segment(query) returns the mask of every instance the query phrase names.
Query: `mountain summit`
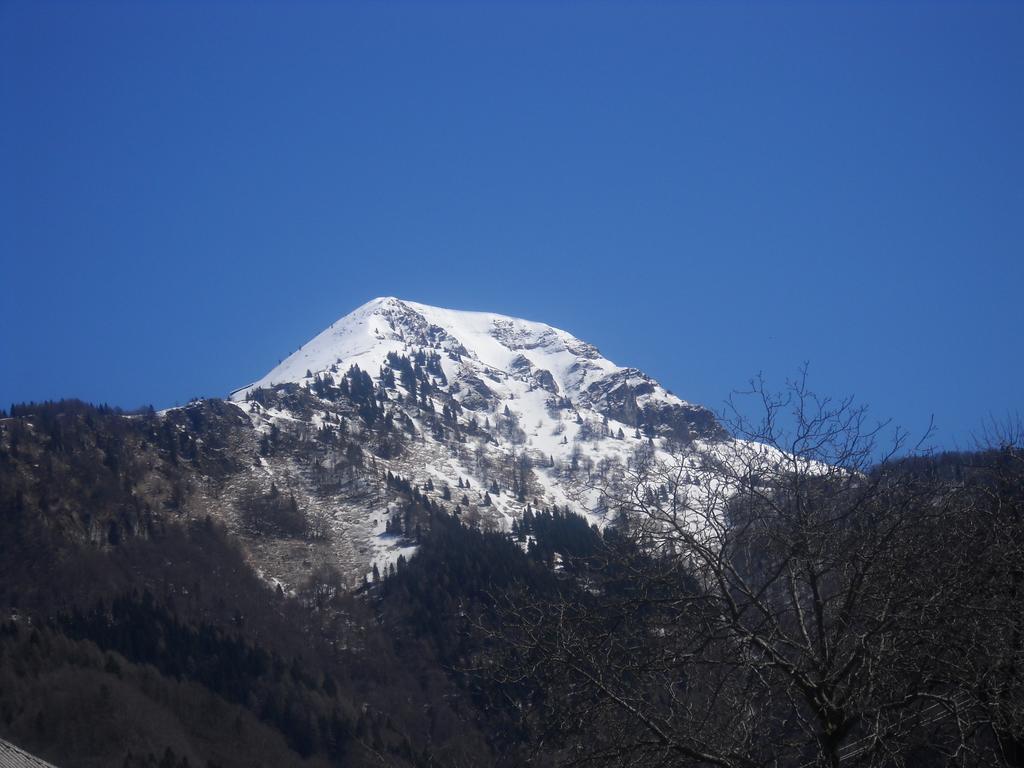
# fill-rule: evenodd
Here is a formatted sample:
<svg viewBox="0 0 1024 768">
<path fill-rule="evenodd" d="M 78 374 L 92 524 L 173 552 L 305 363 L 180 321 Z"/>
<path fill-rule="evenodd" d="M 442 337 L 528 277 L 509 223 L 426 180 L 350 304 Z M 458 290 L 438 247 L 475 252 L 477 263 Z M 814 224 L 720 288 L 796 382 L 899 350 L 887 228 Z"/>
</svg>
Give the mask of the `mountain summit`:
<svg viewBox="0 0 1024 768">
<path fill-rule="evenodd" d="M 485 413 L 496 405 L 505 406 L 527 420 L 542 416 L 553 407 L 580 407 L 631 428 L 647 427 L 647 431 L 683 440 L 724 436 L 709 412 L 675 396 L 650 377 L 635 368 L 620 367 L 602 356 L 596 347 L 550 325 L 494 313 L 451 310 L 383 296 L 366 303 L 318 334 L 258 381 L 233 393 L 231 400 L 242 401 L 255 389 L 290 383 L 308 385 L 314 377 L 330 377 L 336 384 L 352 364 L 372 374 L 384 370 L 395 356 L 430 356 L 430 376 L 466 410 Z"/>
</svg>

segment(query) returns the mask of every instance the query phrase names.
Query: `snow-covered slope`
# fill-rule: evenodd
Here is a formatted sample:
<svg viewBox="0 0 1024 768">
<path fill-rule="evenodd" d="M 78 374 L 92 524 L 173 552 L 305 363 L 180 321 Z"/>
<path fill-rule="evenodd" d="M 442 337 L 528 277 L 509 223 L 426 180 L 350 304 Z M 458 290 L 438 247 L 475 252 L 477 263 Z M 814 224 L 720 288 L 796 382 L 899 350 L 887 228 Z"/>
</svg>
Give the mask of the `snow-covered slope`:
<svg viewBox="0 0 1024 768">
<path fill-rule="evenodd" d="M 564 331 L 542 323 L 492 313 L 449 310 L 389 297 L 373 299 L 327 328 L 255 383 L 233 393 L 230 399 L 241 402 L 253 389 L 294 382 L 308 386 L 312 375 L 331 375 L 336 382 L 352 364 L 376 376 L 390 352 L 410 356 L 423 349 L 441 353 L 440 364 L 453 395 L 466 409 L 483 411 L 499 402 L 530 423 L 536 418 L 542 420 L 551 400 L 567 400 L 577 407 L 584 406 L 629 428 L 641 426 L 645 407 L 664 432 L 687 438 L 682 422 L 689 421 L 690 436 L 715 436 L 719 430 L 706 410 L 684 402 L 637 369 L 620 367 L 600 355 L 598 349 Z"/>
<path fill-rule="evenodd" d="M 624 370 L 600 356 L 597 350 L 566 332 L 544 324 L 491 313 L 449 310 L 384 296 L 370 301 L 339 320 L 291 355 L 251 387 L 262 387 L 305 380 L 307 372 L 318 373 L 326 371 L 333 365 L 356 365 L 375 373 L 385 361 L 387 352 L 409 353 L 419 349 L 439 349 L 445 353 L 443 364 L 448 379 L 456 379 L 463 370 L 485 375 L 493 379 L 523 378 L 524 359 L 532 368 L 550 371 L 557 389 L 571 396 L 578 396 L 587 383 L 600 376 Z M 233 394 L 233 400 L 243 398 L 247 388 Z"/>
<path fill-rule="evenodd" d="M 412 553 L 408 538 L 388 536 L 384 525 L 397 511 L 387 490 L 367 491 L 374 481 L 363 463 L 359 498 L 326 495 L 321 485 L 325 466 L 340 467 L 347 461 L 323 446 L 357 443 L 379 479 L 393 473 L 450 508 L 455 505 L 484 525 L 506 529 L 528 506 L 569 506 L 601 525 L 609 512 L 607 490 L 650 456 L 687 455 L 695 473 L 702 459 L 729 438 L 708 410 L 681 400 L 643 372 L 611 363 L 593 346 L 560 329 L 541 323 L 490 313 L 449 310 L 389 297 L 374 299 L 332 324 L 258 381 L 233 393 L 230 399 L 247 413 L 258 435 L 287 434 L 295 436 L 288 451 L 264 451 L 252 470 L 259 481 L 300 496 L 301 505 L 330 516 L 346 558 L 356 569 Z"/>
</svg>

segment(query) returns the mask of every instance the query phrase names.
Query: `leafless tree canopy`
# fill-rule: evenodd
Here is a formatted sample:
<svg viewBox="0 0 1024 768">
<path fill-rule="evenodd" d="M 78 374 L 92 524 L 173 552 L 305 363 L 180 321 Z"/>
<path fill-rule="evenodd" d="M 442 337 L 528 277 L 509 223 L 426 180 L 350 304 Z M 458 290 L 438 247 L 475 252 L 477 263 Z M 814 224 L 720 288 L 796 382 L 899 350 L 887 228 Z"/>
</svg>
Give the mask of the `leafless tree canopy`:
<svg viewBox="0 0 1024 768">
<path fill-rule="evenodd" d="M 1024 690 L 1021 686 L 1024 462 L 1017 431 L 1003 428 L 999 442 L 969 459 L 928 457 L 906 445 L 906 435 L 894 431 L 883 451 L 880 441 L 887 425 L 872 425 L 865 410 L 850 400 L 834 401 L 814 394 L 803 376 L 776 395 L 759 382 L 732 404 L 729 427 L 737 438 L 696 460 L 692 454 L 636 462 L 625 479 L 601 489 L 606 504 L 620 516 L 600 556 L 581 563 L 556 600 L 522 592 L 505 598 L 500 622 L 487 626 L 511 648 L 496 664 L 498 677 L 512 688 L 544 691 L 536 724 L 569 764 L 669 766 L 959 766 L 1024 764 Z M 756 420 L 742 416 L 751 397 L 760 407 Z"/>
</svg>

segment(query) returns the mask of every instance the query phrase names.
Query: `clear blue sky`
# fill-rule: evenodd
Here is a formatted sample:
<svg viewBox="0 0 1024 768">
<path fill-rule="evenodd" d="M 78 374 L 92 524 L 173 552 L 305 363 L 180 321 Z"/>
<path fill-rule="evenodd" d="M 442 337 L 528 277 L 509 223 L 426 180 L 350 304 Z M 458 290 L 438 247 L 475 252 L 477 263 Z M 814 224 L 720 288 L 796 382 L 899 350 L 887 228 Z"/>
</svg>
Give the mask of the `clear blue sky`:
<svg viewBox="0 0 1024 768">
<path fill-rule="evenodd" d="M 326 325 L 372 297 L 387 294 L 454 308 L 490 310 L 550 322 L 592 342 L 614 361 L 644 368 L 682 397 L 714 407 L 760 370 L 776 384 L 808 360 L 817 389 L 854 396 L 916 431 L 935 413 L 940 445 L 963 444 L 986 417 L 1022 411 L 1024 301 L 1024 3 L 474 3 L 0 2 L 0 307 L 0 403 L 71 396 L 130 407 L 221 395 L 256 378 Z"/>
</svg>

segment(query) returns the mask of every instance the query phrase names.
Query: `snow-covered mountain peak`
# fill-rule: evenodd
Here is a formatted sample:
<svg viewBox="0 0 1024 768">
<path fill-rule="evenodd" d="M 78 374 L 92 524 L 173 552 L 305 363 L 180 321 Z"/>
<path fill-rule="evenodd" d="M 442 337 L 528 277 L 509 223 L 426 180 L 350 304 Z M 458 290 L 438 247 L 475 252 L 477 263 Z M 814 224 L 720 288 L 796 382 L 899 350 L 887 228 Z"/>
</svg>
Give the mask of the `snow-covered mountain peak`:
<svg viewBox="0 0 1024 768">
<path fill-rule="evenodd" d="M 311 375 L 347 370 L 353 363 L 375 376 L 390 354 L 411 355 L 423 350 L 437 353 L 447 381 L 469 380 L 471 391 L 483 392 L 478 382 L 515 397 L 515 388 L 501 385 L 514 381 L 564 398 L 594 401 L 607 393 L 601 383 L 628 384 L 640 390 L 640 397 L 652 395 L 673 404 L 686 405 L 636 369 L 625 369 L 602 357 L 597 348 L 560 329 L 541 323 L 494 313 L 446 309 L 391 297 L 381 297 L 371 300 L 339 320 L 296 351 L 257 382 L 233 394 L 234 400 L 242 400 L 253 388 L 308 381 Z"/>
<path fill-rule="evenodd" d="M 446 309 L 391 297 L 381 297 L 365 303 L 314 337 L 258 381 L 232 394 L 231 400 L 245 413 L 258 435 L 259 455 L 252 471 L 254 481 L 304 497 L 304 505 L 331 517 L 346 533 L 333 541 L 357 549 L 343 558 L 366 567 L 377 558 L 394 558 L 412 544 L 395 536 L 395 476 L 450 508 L 484 524 L 507 529 L 528 505 L 572 507 L 604 525 L 609 510 L 597 485 L 621 478 L 653 457 L 688 456 L 694 465 L 729 438 L 709 410 L 681 401 L 644 372 L 612 363 L 590 344 L 552 325 L 494 313 Z"/>
</svg>

